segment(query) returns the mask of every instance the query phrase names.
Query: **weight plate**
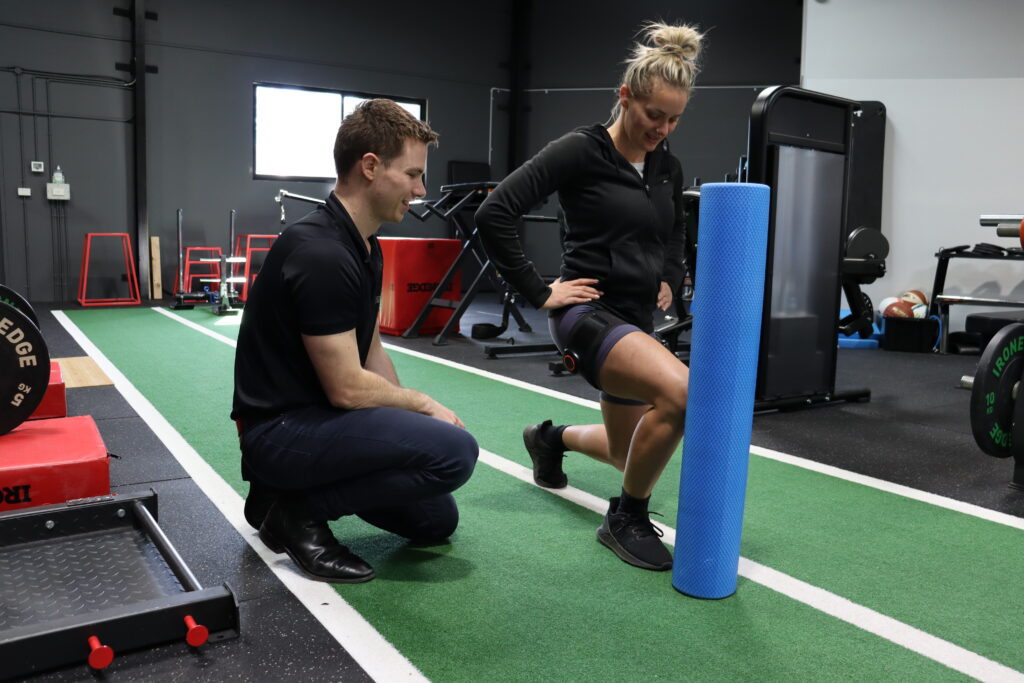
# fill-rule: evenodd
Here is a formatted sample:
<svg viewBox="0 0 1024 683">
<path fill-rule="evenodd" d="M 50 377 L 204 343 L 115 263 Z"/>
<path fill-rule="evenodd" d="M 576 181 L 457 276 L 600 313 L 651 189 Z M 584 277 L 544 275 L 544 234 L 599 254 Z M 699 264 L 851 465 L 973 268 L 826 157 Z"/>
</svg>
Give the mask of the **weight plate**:
<svg viewBox="0 0 1024 683">
<path fill-rule="evenodd" d="M 970 416 L 973 436 L 981 449 L 986 453 L 995 457 L 1008 457 L 1012 455 L 1012 443 L 1014 403 L 1013 388 L 1021 379 L 1024 372 L 1024 324 L 1011 324 L 998 331 L 983 351 L 975 374 L 970 405 Z"/>
<path fill-rule="evenodd" d="M 852 230 L 848 238 L 845 256 L 851 258 L 885 259 L 889 252 L 889 243 L 880 230 L 862 226 Z"/>
<path fill-rule="evenodd" d="M 24 313 L 6 303 L 0 303 L 0 435 L 5 434 L 18 426 L 32 414 L 41 401 L 47 389 L 50 373 L 50 359 L 46 345 L 38 329 Z"/>
<path fill-rule="evenodd" d="M 32 307 L 24 297 L 12 289 L 4 285 L 0 284 L 0 302 L 7 303 L 20 311 L 28 317 L 38 329 L 40 327 L 38 318 Z"/>
</svg>

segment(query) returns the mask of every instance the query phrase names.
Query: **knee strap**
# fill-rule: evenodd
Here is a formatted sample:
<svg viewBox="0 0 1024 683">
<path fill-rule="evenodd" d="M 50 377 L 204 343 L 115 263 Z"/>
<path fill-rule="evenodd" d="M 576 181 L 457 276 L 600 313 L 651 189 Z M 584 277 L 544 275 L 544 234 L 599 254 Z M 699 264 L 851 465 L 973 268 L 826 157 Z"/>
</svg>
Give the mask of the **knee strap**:
<svg viewBox="0 0 1024 683">
<path fill-rule="evenodd" d="M 598 378 L 597 356 L 602 343 L 615 326 L 626 323 L 614 315 L 602 310 L 593 310 L 580 317 L 573 326 L 567 338 L 563 356 L 563 365 L 570 374 L 580 373 L 593 387 L 600 389 Z"/>
</svg>

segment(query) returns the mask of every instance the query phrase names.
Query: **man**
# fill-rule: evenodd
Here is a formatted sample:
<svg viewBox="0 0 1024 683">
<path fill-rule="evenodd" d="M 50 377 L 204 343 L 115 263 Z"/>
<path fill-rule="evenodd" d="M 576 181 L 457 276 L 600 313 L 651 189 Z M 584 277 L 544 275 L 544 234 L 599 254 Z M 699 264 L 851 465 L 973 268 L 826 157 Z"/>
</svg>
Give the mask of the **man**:
<svg viewBox="0 0 1024 683">
<path fill-rule="evenodd" d="M 308 577 L 323 581 L 353 583 L 373 579 L 375 570 L 335 539 L 327 522 L 352 513 L 380 528 L 419 543 L 437 543 L 449 538 L 458 524 L 458 511 L 451 493 L 470 478 L 479 451 L 476 443 L 453 412 L 422 392 L 401 387 L 393 365 L 381 344 L 377 324 L 381 288 L 382 256 L 375 233 L 383 222 L 400 222 L 413 199 L 426 195 L 423 181 L 428 145 L 436 143 L 437 133 L 389 100 L 371 100 L 360 105 L 340 126 L 333 151 L 339 180 L 325 204 L 287 228 L 271 247 L 247 301 L 238 338 L 232 418 L 240 425 L 243 476 L 251 482 L 244 515 L 271 551 L 286 552 Z"/>
</svg>

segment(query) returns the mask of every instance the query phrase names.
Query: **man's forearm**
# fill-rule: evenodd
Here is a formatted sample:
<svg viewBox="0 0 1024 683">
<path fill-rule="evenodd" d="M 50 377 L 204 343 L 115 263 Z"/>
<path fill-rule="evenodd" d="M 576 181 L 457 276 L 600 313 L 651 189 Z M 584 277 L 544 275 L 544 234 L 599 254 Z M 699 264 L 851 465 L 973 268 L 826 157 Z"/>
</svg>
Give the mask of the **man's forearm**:
<svg viewBox="0 0 1024 683">
<path fill-rule="evenodd" d="M 390 407 L 428 414 L 433 401 L 422 392 L 398 386 L 396 376 L 393 382 L 375 370 L 366 368 L 356 375 L 340 396 L 332 398 L 332 402 L 338 407 L 352 410 L 376 407 Z"/>
<path fill-rule="evenodd" d="M 383 378 L 395 386 L 401 386 L 392 361 L 389 356 L 383 348 L 379 346 L 372 346 L 367 358 L 365 368 Z"/>
</svg>

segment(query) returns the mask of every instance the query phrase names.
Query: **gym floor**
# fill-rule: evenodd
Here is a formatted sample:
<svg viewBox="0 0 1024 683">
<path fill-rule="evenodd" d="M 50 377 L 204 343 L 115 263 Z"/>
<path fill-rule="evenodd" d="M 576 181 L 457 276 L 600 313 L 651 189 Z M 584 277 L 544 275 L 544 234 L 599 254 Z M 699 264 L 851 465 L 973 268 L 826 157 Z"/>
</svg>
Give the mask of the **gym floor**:
<svg viewBox="0 0 1024 683">
<path fill-rule="evenodd" d="M 191 435 L 140 383 L 108 338 L 127 335 L 126 312 L 111 313 L 114 323 L 100 321 L 103 311 L 72 312 L 69 325 L 47 310 L 37 310 L 52 358 L 107 354 L 114 370 L 125 373 L 154 404 L 148 407 L 120 385 L 68 390 L 69 415 L 92 414 L 111 453 L 111 475 L 114 491 L 158 490 L 161 524 L 203 586 L 228 583 L 240 601 L 241 637 L 192 651 L 181 643 L 121 654 L 103 674 L 90 674 L 83 665 L 40 675 L 32 680 L 174 680 L 199 677 L 204 680 L 382 680 L 419 674 L 442 680 L 600 678 L 613 672 L 566 669 L 555 654 L 541 674 L 500 668 L 501 657 L 495 655 L 492 669 L 483 655 L 473 663 L 460 661 L 454 644 L 450 660 L 442 664 L 395 644 L 410 659 L 410 670 L 379 668 L 380 650 L 364 650 L 366 629 L 387 633 L 401 633 L 401 627 L 379 618 L 397 606 L 373 604 L 365 587 L 346 587 L 342 599 L 329 587 L 302 579 L 259 545 L 240 517 L 240 498 L 215 494 L 208 481 L 199 481 L 166 430 L 155 428 L 151 410 L 166 414 L 189 443 L 217 468 L 200 437 Z M 956 388 L 960 376 L 973 373 L 978 357 L 842 349 L 837 366 L 837 389 L 867 387 L 872 393 L 870 402 L 755 415 L 752 439 L 755 452 L 821 463 L 829 476 L 864 476 L 1017 518 L 1011 544 L 1020 549 L 1024 494 L 1009 487 L 1014 462 L 987 457 L 973 444 L 968 417 L 969 392 Z M 423 354 L 587 401 L 596 400 L 595 392 L 579 377 L 550 375 L 547 365 L 556 356 L 536 355 L 485 359 L 480 343 L 458 335 L 445 346 L 433 346 L 431 338 L 385 337 L 402 375 L 408 352 Z M 197 432 L 230 429 L 219 392 L 230 392 L 230 348 L 215 344 L 187 369 L 169 352 L 154 351 L 145 358 L 152 371 L 175 373 L 194 399 L 180 409 L 193 415 Z M 514 438 L 526 423 L 560 415 L 534 413 L 551 405 L 513 406 L 495 389 L 493 403 L 480 409 L 510 416 L 505 456 L 528 462 Z M 669 577 L 610 564 L 597 567 L 600 583 L 655 581 L 662 601 L 686 601 L 668 588 Z M 755 642 L 770 671 L 792 678 L 807 677 L 815 669 L 788 669 L 786 649 L 777 643 Z M 535 332 L 512 331 L 489 343 L 548 343 L 544 314 L 523 309 Z M 826 678 L 873 678 L 880 673 L 866 656 L 839 661 Z M 698 666 L 680 677 L 690 679 L 750 678 L 762 665 L 755 661 L 731 672 Z M 495 322 L 501 308 L 483 294 L 462 320 L 465 331 L 475 322 Z M 565 463 L 571 484 L 584 488 L 591 475 L 582 456 L 571 454 Z M 232 339 L 235 333 L 198 309 L 189 318 L 207 329 Z M 1005 656 L 993 677 L 1024 677 L 1022 663 Z M 1024 598 L 1019 590 L 1005 588 L 1005 575 L 994 584 L 1004 586 L 1000 599 L 1012 611 Z M 914 678 L 935 680 L 934 660 L 908 664 Z M 445 399 L 446 387 L 417 385 L 423 375 L 413 366 L 409 383 Z M 471 498 L 464 509 L 465 540 L 476 543 L 469 515 L 478 509 Z M 672 483 L 660 489 L 668 526 L 674 524 L 674 505 L 667 502 Z M 229 471 L 238 457 L 228 449 L 220 475 L 239 490 Z M 425 602 L 403 605 L 399 613 L 416 615 L 435 607 Z M 540 507 L 554 497 L 535 488 L 523 494 Z M 757 525 L 749 504 L 743 555 L 748 554 L 752 524 Z M 484 643 L 484 653 L 506 643 L 499 627 L 496 639 Z M 472 591 L 471 577 L 459 575 L 440 580 L 454 583 L 465 577 L 467 591 Z M 937 674 L 953 681 L 960 674 L 940 666 Z M 951 618 L 968 622 L 986 615 L 954 614 Z M 636 633 L 636 642 L 655 640 L 655 633 Z M 567 558 L 577 552 L 572 544 L 557 549 Z M 834 515 L 844 517 L 843 501 L 836 498 Z M 362 539 L 371 553 L 382 541 Z M 475 478 L 490 477 L 482 463 Z M 389 547 L 389 558 L 408 551 Z M 678 477 L 678 464 L 662 481 Z M 591 540 L 581 551 L 597 553 Z M 613 620 L 620 607 L 612 607 L 606 616 Z M 211 365 L 220 369 L 216 377 L 204 367 Z M 582 522 L 595 528 L 599 516 Z M 607 497 L 616 491 L 592 490 Z"/>
</svg>

